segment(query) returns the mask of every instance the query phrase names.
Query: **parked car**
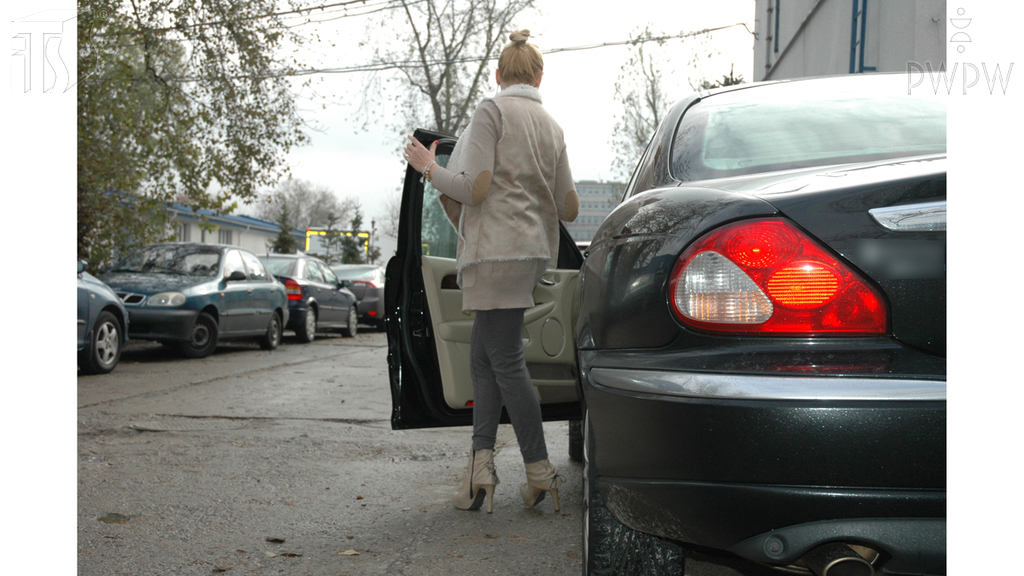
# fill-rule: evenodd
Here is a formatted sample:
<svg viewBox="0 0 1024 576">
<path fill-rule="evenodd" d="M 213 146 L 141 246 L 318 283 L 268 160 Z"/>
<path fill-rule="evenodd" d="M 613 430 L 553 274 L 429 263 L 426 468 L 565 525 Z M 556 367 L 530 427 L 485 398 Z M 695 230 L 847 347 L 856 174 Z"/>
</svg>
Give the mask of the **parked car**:
<svg viewBox="0 0 1024 576">
<path fill-rule="evenodd" d="M 578 418 L 584 465 L 583 574 L 679 574 L 697 557 L 752 574 L 775 568 L 802 574 L 945 574 L 946 330 L 945 310 L 946 116 L 944 99 L 908 91 L 904 74 L 872 74 L 741 85 L 695 94 L 677 103 L 657 128 L 628 185 L 624 199 L 599 228 L 584 260 L 563 229 L 558 264 L 537 286 L 525 323 L 526 359 L 546 420 Z M 429 184 L 407 167 L 398 250 L 387 266 L 386 302 L 394 429 L 470 424 L 472 396 L 466 352 L 473 319 L 462 314 L 453 258 L 456 240 Z M 439 139 L 440 164 L 446 163 L 455 139 L 420 130 L 415 135 L 426 145 Z"/>
<path fill-rule="evenodd" d="M 79 259 L 77 269 L 78 311 L 78 366 L 84 374 L 102 374 L 111 372 L 117 366 L 123 346 L 127 340 L 129 316 L 121 301 L 109 286 L 87 272 L 85 262 Z"/>
<path fill-rule="evenodd" d="M 101 277 L 119 296 L 129 312 L 131 338 L 158 341 L 174 346 L 186 357 L 201 358 L 211 355 L 219 342 L 228 339 L 255 338 L 264 350 L 272 350 L 279 345 L 283 328 L 289 317 L 284 286 L 274 279 L 255 255 L 248 251 L 234 246 L 197 243 L 161 243 L 144 246 L 120 261 Z"/>
<path fill-rule="evenodd" d="M 313 340 L 317 332 L 327 329 L 340 329 L 344 336 L 351 337 L 357 335 L 358 309 L 355 296 L 348 288 L 349 282 L 338 279 L 329 266 L 319 258 L 308 254 L 268 254 L 260 257 L 271 273 L 285 285 L 291 317 L 286 327 L 294 331 L 299 341 L 307 343 Z"/>
<path fill-rule="evenodd" d="M 379 329 L 384 329 L 384 270 L 381 266 L 370 264 L 342 264 L 330 267 L 340 280 L 352 282 L 348 289 L 356 296 L 359 310 L 359 320 L 366 324 L 374 326 Z"/>
</svg>

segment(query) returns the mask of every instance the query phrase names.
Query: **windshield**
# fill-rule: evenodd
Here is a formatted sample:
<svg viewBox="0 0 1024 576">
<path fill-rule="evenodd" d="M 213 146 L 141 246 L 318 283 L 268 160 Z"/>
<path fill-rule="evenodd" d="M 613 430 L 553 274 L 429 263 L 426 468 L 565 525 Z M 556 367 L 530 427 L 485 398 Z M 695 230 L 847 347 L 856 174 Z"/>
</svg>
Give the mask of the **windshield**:
<svg viewBox="0 0 1024 576">
<path fill-rule="evenodd" d="M 221 254 L 219 250 L 201 246 L 180 246 L 166 245 L 144 247 L 133 253 L 113 268 L 110 272 L 159 273 L 192 276 L 213 277 L 217 275 L 220 267 Z"/>
<path fill-rule="evenodd" d="M 946 106 L 943 98 L 907 94 L 905 77 L 867 77 L 840 77 L 818 82 L 790 82 L 738 90 L 710 96 L 686 111 L 676 131 L 672 153 L 672 174 L 680 180 L 691 181 L 832 164 L 869 161 L 946 152 Z"/>
</svg>

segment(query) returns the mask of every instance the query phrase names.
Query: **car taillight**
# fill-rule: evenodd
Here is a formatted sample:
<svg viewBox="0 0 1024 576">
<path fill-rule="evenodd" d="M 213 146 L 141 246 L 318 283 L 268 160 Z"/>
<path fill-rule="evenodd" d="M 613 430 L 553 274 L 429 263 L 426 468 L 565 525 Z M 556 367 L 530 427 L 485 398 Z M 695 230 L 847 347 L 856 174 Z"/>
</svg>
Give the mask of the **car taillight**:
<svg viewBox="0 0 1024 576">
<path fill-rule="evenodd" d="M 736 222 L 704 235 L 683 252 L 674 268 L 670 283 L 670 300 L 673 311 L 684 324 L 703 331 L 731 333 L 766 333 L 782 335 L 832 334 L 849 336 L 886 333 L 887 311 L 882 294 L 855 272 L 786 220 L 774 218 Z"/>
<path fill-rule="evenodd" d="M 285 281 L 285 288 L 288 300 L 302 300 L 302 290 L 300 285 L 293 280 L 289 279 Z"/>
<path fill-rule="evenodd" d="M 378 287 L 375 283 L 371 281 L 361 280 L 356 280 L 352 282 L 354 283 L 352 284 L 360 284 L 368 286 L 368 287 L 376 289 Z"/>
</svg>

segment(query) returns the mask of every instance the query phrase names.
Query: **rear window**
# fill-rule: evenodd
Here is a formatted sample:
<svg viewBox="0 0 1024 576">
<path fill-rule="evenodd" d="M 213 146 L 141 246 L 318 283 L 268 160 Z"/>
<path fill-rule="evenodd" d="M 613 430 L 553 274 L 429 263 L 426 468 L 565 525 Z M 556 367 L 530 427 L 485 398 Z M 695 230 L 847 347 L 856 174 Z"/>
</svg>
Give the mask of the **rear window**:
<svg viewBox="0 0 1024 576">
<path fill-rule="evenodd" d="M 260 260 L 264 262 L 269 273 L 276 276 L 290 276 L 293 265 L 297 260 L 293 258 L 260 257 Z"/>
<path fill-rule="evenodd" d="M 336 267 L 331 270 L 342 280 L 376 280 L 376 268 L 350 268 Z"/>
<path fill-rule="evenodd" d="M 677 127 L 672 150 L 672 176 L 684 181 L 701 180 L 780 170 L 940 153 L 946 152 L 946 99 L 922 94 L 908 94 L 906 77 L 899 75 L 857 76 L 802 82 L 789 82 L 743 89 L 711 96 L 695 104 L 685 113 Z"/>
</svg>

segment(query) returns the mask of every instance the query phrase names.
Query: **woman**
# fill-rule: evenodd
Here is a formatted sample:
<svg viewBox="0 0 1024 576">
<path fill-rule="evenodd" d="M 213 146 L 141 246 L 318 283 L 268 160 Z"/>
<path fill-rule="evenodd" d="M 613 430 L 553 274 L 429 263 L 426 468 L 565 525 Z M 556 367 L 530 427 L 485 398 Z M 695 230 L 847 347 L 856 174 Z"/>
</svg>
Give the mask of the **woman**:
<svg viewBox="0 0 1024 576">
<path fill-rule="evenodd" d="M 549 461 L 544 438 L 540 406 L 527 370 L 521 336 L 525 309 L 533 306 L 532 291 L 545 270 L 557 264 L 558 220 L 574 221 L 580 206 L 567 159 L 562 130 L 542 106 L 539 88 L 543 74 L 543 60 L 538 47 L 528 43 L 529 30 L 519 30 L 510 35 L 511 42 L 502 50 L 495 78 L 502 91 L 480 103 L 444 169 L 435 162 L 436 141 L 427 149 L 410 135 L 404 158 L 440 191 L 439 199 L 459 234 L 457 264 L 458 282 L 463 294 L 463 311 L 476 311 L 471 340 L 471 371 L 474 393 L 472 450 L 462 487 L 452 500 L 456 509 L 479 510 L 486 495 L 488 513 L 493 511 L 493 488 L 499 483 L 493 463 L 493 451 L 503 403 L 509 414 L 525 464 L 527 480 L 520 488 L 525 504 L 533 507 L 550 491 L 555 507 L 559 511 L 558 488 L 563 481 Z"/>
</svg>

